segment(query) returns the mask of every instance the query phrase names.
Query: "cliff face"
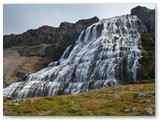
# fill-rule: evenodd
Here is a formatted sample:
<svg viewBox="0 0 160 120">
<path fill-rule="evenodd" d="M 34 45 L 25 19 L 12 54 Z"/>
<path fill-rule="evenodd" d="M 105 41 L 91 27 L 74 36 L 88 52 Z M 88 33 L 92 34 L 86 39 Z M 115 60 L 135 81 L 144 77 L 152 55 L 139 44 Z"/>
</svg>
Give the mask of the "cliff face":
<svg viewBox="0 0 160 120">
<path fill-rule="evenodd" d="M 69 23 L 65 22 L 61 23 L 59 27 L 58 28 L 47 26 L 43 26 L 37 29 L 33 30 L 28 30 L 28 31 L 18 35 L 13 34 L 9 35 L 4 35 L 3 38 L 3 43 L 4 51 L 3 55 L 4 57 L 3 62 L 4 68 L 3 67 L 4 76 L 3 74 L 4 80 L 4 87 L 22 78 L 17 75 L 19 72 L 25 75 L 25 74 L 29 74 L 38 70 L 46 66 L 49 62 L 59 60 L 59 59 L 68 45 L 74 45 L 75 41 L 77 40 L 79 35 L 81 31 L 85 29 L 89 26 L 98 21 L 100 19 L 96 17 L 92 17 L 94 18 L 79 20 L 78 22 L 74 23 Z"/>
<path fill-rule="evenodd" d="M 131 10 L 131 15 L 135 15 L 139 17 L 138 18 L 142 20 L 145 24 L 148 30 L 148 32 L 155 32 L 155 10 L 152 10 L 145 7 L 138 6 L 132 9 Z"/>
<path fill-rule="evenodd" d="M 74 24 L 72 23 L 65 22 L 61 23 L 59 27 L 58 28 L 47 26 L 43 26 L 37 29 L 33 30 L 28 30 L 28 31 L 18 35 L 4 35 L 3 40 L 4 41 L 3 45 L 5 49 L 8 48 L 17 46 L 30 45 L 47 44 L 54 44 L 56 43 L 64 46 L 68 46 L 74 43 L 78 37 L 81 31 L 94 23 L 100 20 L 98 19 L 100 18 L 94 17 L 89 19 L 80 20 Z"/>
<path fill-rule="evenodd" d="M 3 40 L 4 41 L 3 43 L 4 49 L 15 47 L 17 47 L 17 50 L 21 56 L 32 56 L 45 57 L 49 57 L 53 59 L 51 60 L 59 60 L 59 59 L 68 45 L 74 45 L 75 41 L 77 40 L 80 33 L 83 30 L 94 23 L 100 20 L 98 19 L 100 18 L 94 17 L 93 18 L 80 20 L 74 24 L 72 23 L 65 22 L 61 23 L 59 27 L 58 28 L 47 26 L 43 26 L 37 29 L 33 30 L 28 30 L 28 31 L 18 35 L 10 34 L 12 35 L 4 35 Z"/>
<path fill-rule="evenodd" d="M 141 79 L 148 79 L 155 78 L 155 9 L 153 10 L 149 9 L 145 7 L 138 6 L 134 8 L 131 11 L 131 15 L 135 15 L 144 22 L 146 26 L 148 31 L 147 33 L 143 33 L 141 36 L 141 42 L 142 46 L 146 52 L 144 57 L 142 57 L 139 61 L 141 65 Z"/>
<path fill-rule="evenodd" d="M 155 79 L 155 37 L 154 33 L 144 33 L 143 35 L 142 33 L 141 39 L 141 43 L 145 51 L 146 52 L 144 57 L 142 57 L 139 61 L 141 65 L 141 79 Z"/>
</svg>

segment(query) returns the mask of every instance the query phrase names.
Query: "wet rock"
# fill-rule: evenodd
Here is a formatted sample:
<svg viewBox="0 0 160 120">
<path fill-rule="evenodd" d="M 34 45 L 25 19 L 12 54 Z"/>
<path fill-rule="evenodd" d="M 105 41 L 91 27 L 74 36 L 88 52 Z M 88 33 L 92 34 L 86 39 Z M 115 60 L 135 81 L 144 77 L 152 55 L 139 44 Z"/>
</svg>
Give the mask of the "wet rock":
<svg viewBox="0 0 160 120">
<path fill-rule="evenodd" d="M 55 61 L 50 63 L 49 62 L 48 67 L 51 67 L 58 66 L 60 62 L 59 61 Z"/>
<path fill-rule="evenodd" d="M 153 114 L 153 112 L 152 108 L 145 108 L 143 111 L 143 112 L 145 115 L 149 115 Z"/>
</svg>

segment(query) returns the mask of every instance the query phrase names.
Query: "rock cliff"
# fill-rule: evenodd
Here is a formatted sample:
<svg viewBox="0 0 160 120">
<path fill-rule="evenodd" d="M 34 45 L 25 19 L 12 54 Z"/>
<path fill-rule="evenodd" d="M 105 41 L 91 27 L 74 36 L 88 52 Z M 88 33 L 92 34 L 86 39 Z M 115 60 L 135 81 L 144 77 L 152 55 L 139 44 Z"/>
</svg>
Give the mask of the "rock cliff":
<svg viewBox="0 0 160 120">
<path fill-rule="evenodd" d="M 132 9 L 131 10 L 131 15 L 135 15 L 139 17 L 138 18 L 142 20 L 145 24 L 148 30 L 148 32 L 155 32 L 155 9 L 152 10 L 145 7 L 139 6 L 136 7 Z"/>
<path fill-rule="evenodd" d="M 74 45 L 75 42 L 79 35 L 81 31 L 85 29 L 89 26 L 98 21 L 100 19 L 96 17 L 92 17 L 94 18 L 80 20 L 75 23 L 71 23 L 65 22 L 61 23 L 59 27 L 55 28 L 56 27 L 47 26 L 43 26 L 37 29 L 31 29 L 21 34 L 15 35 L 17 34 L 5 35 L 3 37 L 3 43 L 4 51 L 3 55 L 4 57 L 3 61 L 4 65 L 4 72 L 3 76 L 4 80 L 4 87 L 20 79 L 22 79 L 16 74 L 20 72 L 27 74 L 31 74 L 29 73 L 35 72 L 41 68 L 46 67 L 46 66 L 49 62 L 59 60 L 59 59 L 68 45 Z"/>
</svg>

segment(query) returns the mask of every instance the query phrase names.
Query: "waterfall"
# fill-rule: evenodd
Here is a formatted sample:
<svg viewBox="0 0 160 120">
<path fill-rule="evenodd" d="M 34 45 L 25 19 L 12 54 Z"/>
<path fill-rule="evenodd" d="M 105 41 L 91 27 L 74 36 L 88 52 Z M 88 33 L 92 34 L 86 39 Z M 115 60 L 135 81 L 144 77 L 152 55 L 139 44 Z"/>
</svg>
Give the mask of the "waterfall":
<svg viewBox="0 0 160 120">
<path fill-rule="evenodd" d="M 72 45 L 71 45 L 67 47 L 60 59 L 60 61 L 64 61 L 62 60 L 67 59 L 67 57 L 68 57 L 72 47 Z"/>
<path fill-rule="evenodd" d="M 138 76 L 140 65 L 138 61 L 142 56 L 142 48 L 140 38 L 142 32 L 146 32 L 147 30 L 143 22 L 142 22 L 135 16 L 128 15 L 120 16 L 108 19 L 104 19 L 90 26 L 86 29 L 82 31 L 73 49 L 71 51 L 71 46 L 68 47 L 64 53 L 59 61 L 54 62 L 50 63 L 47 67 L 35 73 L 28 75 L 26 82 L 20 82 L 14 83 L 9 86 L 4 88 L 3 95 L 7 97 L 17 98 L 17 99 L 30 97 L 43 96 L 51 96 L 65 94 L 75 94 L 88 91 L 121 84 L 127 83 L 138 80 Z"/>
</svg>

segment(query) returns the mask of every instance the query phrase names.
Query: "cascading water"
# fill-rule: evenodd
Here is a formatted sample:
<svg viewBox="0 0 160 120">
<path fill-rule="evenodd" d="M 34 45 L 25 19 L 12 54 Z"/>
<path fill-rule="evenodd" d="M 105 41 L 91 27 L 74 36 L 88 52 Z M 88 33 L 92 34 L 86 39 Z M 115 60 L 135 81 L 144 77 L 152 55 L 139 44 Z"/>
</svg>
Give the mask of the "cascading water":
<svg viewBox="0 0 160 120">
<path fill-rule="evenodd" d="M 135 16 L 126 15 L 122 16 L 116 17 L 109 19 L 103 19 L 87 28 L 86 30 L 82 31 L 73 49 L 71 51 L 71 46 L 68 47 L 64 53 L 59 61 L 50 63 L 47 67 L 39 71 L 28 76 L 27 80 L 24 82 L 20 82 L 14 83 L 4 89 L 3 95 L 7 97 L 18 98 L 16 99 L 23 98 L 41 96 L 50 96 L 64 94 L 74 94 L 91 90 L 102 88 L 109 86 L 117 85 L 126 83 L 137 80 L 139 75 L 139 71 L 140 65 L 138 61 L 142 56 L 142 50 L 140 38 L 140 34 L 147 31 L 147 30 L 143 22 L 142 22 Z"/>
</svg>

